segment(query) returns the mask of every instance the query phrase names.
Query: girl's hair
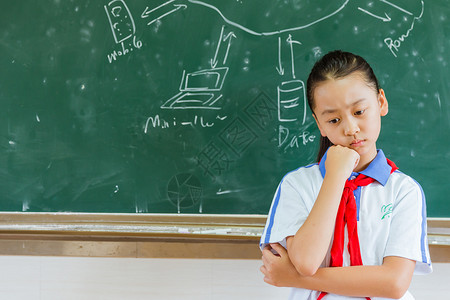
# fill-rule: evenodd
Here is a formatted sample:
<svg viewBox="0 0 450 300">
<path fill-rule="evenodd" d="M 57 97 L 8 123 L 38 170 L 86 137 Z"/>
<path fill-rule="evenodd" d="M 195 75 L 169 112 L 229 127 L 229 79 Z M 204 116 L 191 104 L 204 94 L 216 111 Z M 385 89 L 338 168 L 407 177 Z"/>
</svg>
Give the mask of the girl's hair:
<svg viewBox="0 0 450 300">
<path fill-rule="evenodd" d="M 315 63 L 309 75 L 307 82 L 307 90 L 306 92 L 309 106 L 314 115 L 315 102 L 314 97 L 314 91 L 319 83 L 332 79 L 339 79 L 347 76 L 355 72 L 359 72 L 366 84 L 378 94 L 380 89 L 378 81 L 372 69 L 365 59 L 357 55 L 339 50 L 335 50 L 328 53 Z M 326 137 L 321 136 L 317 161 L 319 161 L 325 153 L 329 147 L 333 145 L 330 140 Z"/>
</svg>

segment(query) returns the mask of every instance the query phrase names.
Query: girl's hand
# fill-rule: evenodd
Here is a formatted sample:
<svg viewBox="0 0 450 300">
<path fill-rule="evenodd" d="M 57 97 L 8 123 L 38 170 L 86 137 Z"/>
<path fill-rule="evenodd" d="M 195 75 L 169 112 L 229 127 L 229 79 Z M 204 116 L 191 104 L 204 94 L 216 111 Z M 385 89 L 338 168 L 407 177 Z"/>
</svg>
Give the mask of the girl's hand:
<svg viewBox="0 0 450 300">
<path fill-rule="evenodd" d="M 301 277 L 290 260 L 287 252 L 284 247 L 279 244 L 270 244 L 270 246 L 267 246 L 263 249 L 262 254 L 263 266 L 259 269 L 264 275 L 264 281 L 269 284 L 279 287 L 293 287 L 298 286 Z M 275 250 L 279 255 L 274 254 L 271 249 Z"/>
<path fill-rule="evenodd" d="M 325 162 L 325 166 L 327 173 L 331 172 L 340 176 L 342 176 L 346 179 L 348 178 L 359 163 L 360 157 L 358 153 L 352 149 L 338 145 L 336 145 L 329 148 L 327 153 L 327 157 Z"/>
</svg>

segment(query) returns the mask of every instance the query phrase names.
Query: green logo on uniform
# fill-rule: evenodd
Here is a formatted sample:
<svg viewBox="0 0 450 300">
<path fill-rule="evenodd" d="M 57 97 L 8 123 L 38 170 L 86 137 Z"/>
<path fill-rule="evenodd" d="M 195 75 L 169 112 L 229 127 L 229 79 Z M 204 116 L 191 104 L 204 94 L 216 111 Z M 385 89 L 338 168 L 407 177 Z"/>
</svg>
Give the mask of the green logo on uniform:
<svg viewBox="0 0 450 300">
<path fill-rule="evenodd" d="M 389 205 L 383 205 L 381 209 L 381 211 L 383 215 L 381 219 L 382 220 L 386 217 L 390 217 L 391 213 L 392 215 L 393 205 L 391 204 L 387 204 Z"/>
</svg>

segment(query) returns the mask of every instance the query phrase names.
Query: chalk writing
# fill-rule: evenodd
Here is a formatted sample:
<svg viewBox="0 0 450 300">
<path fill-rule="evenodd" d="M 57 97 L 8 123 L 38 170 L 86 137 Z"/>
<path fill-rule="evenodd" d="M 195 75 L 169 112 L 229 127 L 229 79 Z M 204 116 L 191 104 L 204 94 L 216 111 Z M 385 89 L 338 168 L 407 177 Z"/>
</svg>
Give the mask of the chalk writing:
<svg viewBox="0 0 450 300">
<path fill-rule="evenodd" d="M 136 27 L 131 13 L 124 0 L 113 0 L 104 6 L 116 44 L 120 45 L 121 48 L 113 50 L 107 57 L 109 63 L 116 61 L 118 57 L 124 56 L 130 53 L 135 49 L 140 49 L 142 46 L 142 42 L 135 37 Z M 128 42 L 131 37 L 133 37 L 132 42 Z"/>
<path fill-rule="evenodd" d="M 410 34 L 414 27 L 416 21 L 421 19 L 423 15 L 424 9 L 424 3 L 425 2 L 421 1 L 422 7 L 421 12 L 419 16 L 414 16 L 413 20 L 410 27 L 405 34 L 403 34 L 399 37 L 397 39 L 393 39 L 389 37 L 384 39 L 384 42 L 387 46 L 393 55 L 396 57 L 402 44 L 405 40 Z"/>
<path fill-rule="evenodd" d="M 308 131 L 304 131 L 299 133 L 291 134 L 290 129 L 287 128 L 282 125 L 279 125 L 278 148 L 283 148 L 284 153 L 285 152 L 291 148 L 299 148 L 301 144 L 302 145 L 305 146 L 309 143 L 314 142 L 316 136 L 312 134 Z"/>
<path fill-rule="evenodd" d="M 193 127 L 204 128 L 208 128 L 212 127 L 219 121 L 223 121 L 227 119 L 227 116 L 222 116 L 218 115 L 213 119 L 214 121 L 210 120 L 206 120 L 206 118 L 202 116 L 195 115 L 192 117 L 180 119 L 173 117 L 172 119 L 168 120 L 161 118 L 159 114 L 148 117 L 144 126 L 144 133 L 147 134 L 150 128 L 167 129 L 173 127 L 189 126 Z"/>
<path fill-rule="evenodd" d="M 109 64 L 117 60 L 117 57 L 124 56 L 130 53 L 135 49 L 139 49 L 142 47 L 142 43 L 139 39 L 138 41 L 134 35 L 133 40 L 133 44 L 128 44 L 127 48 L 123 42 L 120 43 L 121 47 L 121 50 L 113 50 L 113 52 L 107 55 L 108 60 Z"/>
</svg>

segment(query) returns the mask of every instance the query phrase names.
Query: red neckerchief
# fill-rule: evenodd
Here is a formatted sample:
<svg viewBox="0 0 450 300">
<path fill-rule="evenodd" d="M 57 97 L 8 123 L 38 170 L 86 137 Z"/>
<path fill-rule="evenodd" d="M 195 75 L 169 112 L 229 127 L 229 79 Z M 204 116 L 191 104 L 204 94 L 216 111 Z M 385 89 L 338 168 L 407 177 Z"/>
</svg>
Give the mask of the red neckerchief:
<svg viewBox="0 0 450 300">
<path fill-rule="evenodd" d="M 343 264 L 343 257 L 344 237 L 345 223 L 347 224 L 348 238 L 348 248 L 350 256 L 350 262 L 351 266 L 355 266 L 362 265 L 362 262 L 358 237 L 357 228 L 357 208 L 353 191 L 362 186 L 366 186 L 375 181 L 376 180 L 360 173 L 355 179 L 346 181 L 336 218 L 334 237 L 331 252 L 331 267 L 341 267 Z M 388 164 L 391 166 L 391 174 L 399 168 L 394 163 L 388 159 L 386 159 Z M 317 300 L 321 300 L 327 293 L 322 291 Z M 366 296 L 366 300 L 370 300 L 370 298 Z"/>
</svg>

